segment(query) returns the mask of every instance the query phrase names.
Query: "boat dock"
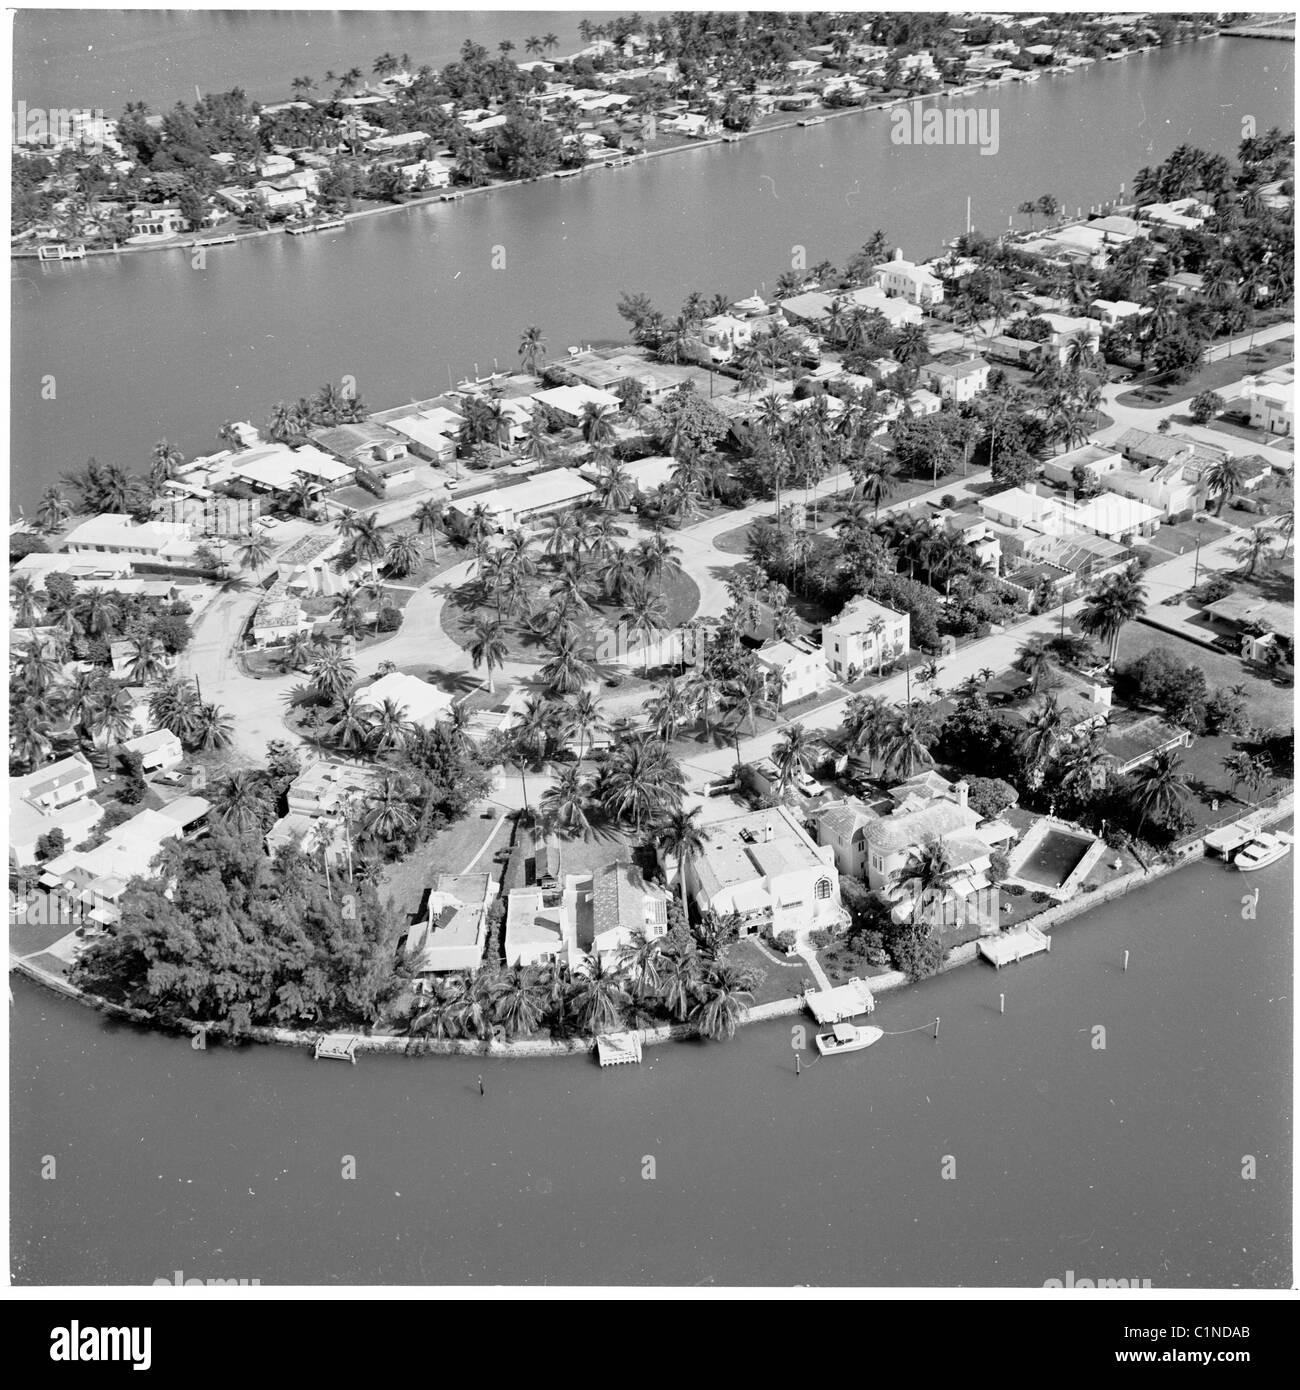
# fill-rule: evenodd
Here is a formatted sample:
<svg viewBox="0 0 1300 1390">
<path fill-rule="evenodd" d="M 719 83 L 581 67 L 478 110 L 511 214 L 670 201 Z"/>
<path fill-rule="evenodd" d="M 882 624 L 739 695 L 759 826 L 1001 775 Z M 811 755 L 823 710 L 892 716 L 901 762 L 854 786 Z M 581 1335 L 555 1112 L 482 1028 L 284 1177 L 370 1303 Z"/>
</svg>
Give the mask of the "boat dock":
<svg viewBox="0 0 1300 1390">
<path fill-rule="evenodd" d="M 836 1024 L 874 1011 L 875 1003 L 873 994 L 865 982 L 859 978 L 855 977 L 844 985 L 829 989 L 805 992 L 804 1002 L 819 1024 Z"/>
<path fill-rule="evenodd" d="M 86 251 L 84 245 L 69 246 L 61 244 L 44 245 L 38 248 L 38 259 L 44 262 L 72 260 L 83 260 L 86 256 Z"/>
<path fill-rule="evenodd" d="M 314 1059 L 324 1059 L 345 1060 L 356 1064 L 356 1050 L 358 1039 L 356 1035 L 340 1033 L 322 1035 L 317 1041 L 314 1053 Z"/>
<path fill-rule="evenodd" d="M 1024 958 L 1044 951 L 1050 952 L 1050 937 L 1032 925 L 1008 931 L 992 937 L 981 939 L 978 944 L 979 953 L 999 970 L 1004 965 L 1014 963 Z"/>
<path fill-rule="evenodd" d="M 341 219 L 333 219 L 316 223 L 293 226 L 287 226 L 285 229 L 288 234 L 298 236 L 316 232 L 344 229 L 347 224 Z"/>
<path fill-rule="evenodd" d="M 192 249 L 236 243 L 238 239 L 234 233 L 203 239 L 197 239 L 190 243 Z"/>
<path fill-rule="evenodd" d="M 602 1067 L 634 1063 L 639 1064 L 642 1060 L 642 1043 L 640 1035 L 635 1032 L 619 1032 L 597 1036 L 597 1053 L 599 1062 Z"/>
</svg>

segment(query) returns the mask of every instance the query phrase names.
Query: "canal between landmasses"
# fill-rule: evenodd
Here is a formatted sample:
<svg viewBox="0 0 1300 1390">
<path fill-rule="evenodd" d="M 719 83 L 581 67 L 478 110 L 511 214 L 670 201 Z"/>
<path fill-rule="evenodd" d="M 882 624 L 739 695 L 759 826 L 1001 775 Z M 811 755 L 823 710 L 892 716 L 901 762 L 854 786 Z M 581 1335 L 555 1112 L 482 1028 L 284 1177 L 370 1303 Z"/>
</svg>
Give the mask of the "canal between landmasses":
<svg viewBox="0 0 1300 1390">
<path fill-rule="evenodd" d="M 51 266 L 13 262 L 12 503 L 33 510 L 46 486 L 90 456 L 144 470 L 156 440 L 165 436 L 190 456 L 218 449 L 216 431 L 228 419 L 264 422 L 271 406 L 350 375 L 374 409 L 430 396 L 471 371 L 515 365 L 522 329 L 538 324 L 552 352 L 626 334 L 615 308 L 621 291 L 645 291 L 659 307 L 674 313 L 692 289 L 735 296 L 771 290 L 797 254 L 841 264 L 878 228 L 911 257 L 931 256 L 964 227 L 969 195 L 974 226 L 996 233 L 1021 201 L 1051 192 L 1070 213 L 1116 196 L 1141 165 L 1157 163 L 1183 141 L 1232 154 L 1250 117 L 1259 129 L 1293 126 L 1293 48 L 1288 44 L 1217 38 L 954 100 L 997 111 L 998 151 L 987 157 L 972 146 L 893 145 L 889 112 L 862 113 L 729 145 L 683 151 L 634 166 L 379 215 L 315 238 L 270 237 L 212 250 L 199 271 L 188 253 L 160 251 Z M 294 47 L 281 71 L 320 69 Z M 333 46 L 342 43 L 331 17 L 320 16 Z M 355 40 L 360 62 L 374 41 L 368 32 Z M 175 53 L 158 81 L 175 83 Z"/>
<path fill-rule="evenodd" d="M 173 1277 L 257 1279 L 264 1283 L 1036 1286 L 1065 1277 L 1150 1279 L 1154 1287 L 1282 1287 L 1290 1284 L 1292 956 L 1291 860 L 1248 876 L 1200 864 L 1058 929 L 1051 953 L 1000 971 L 978 964 L 881 999 L 873 1020 L 891 1034 L 866 1053 L 828 1060 L 808 1051 L 796 1077 L 790 1021 L 747 1027 L 729 1044 L 674 1044 L 648 1049 L 642 1066 L 602 1071 L 592 1061 L 363 1056 L 355 1068 L 282 1048 L 208 1049 L 115 1023 L 15 977 L 12 1040 L 12 1266 L 17 1283 L 136 1284 Z M 1243 920 L 1242 896 L 1259 888 L 1256 920 Z"/>
</svg>

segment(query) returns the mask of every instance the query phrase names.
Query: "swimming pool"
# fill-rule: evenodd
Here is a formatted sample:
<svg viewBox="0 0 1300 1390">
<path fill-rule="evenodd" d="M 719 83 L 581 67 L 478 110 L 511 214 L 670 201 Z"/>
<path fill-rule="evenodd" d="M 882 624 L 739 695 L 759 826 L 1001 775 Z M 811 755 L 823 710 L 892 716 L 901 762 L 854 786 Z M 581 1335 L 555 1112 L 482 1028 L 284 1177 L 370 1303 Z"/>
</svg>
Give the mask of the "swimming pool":
<svg viewBox="0 0 1300 1390">
<path fill-rule="evenodd" d="M 1049 827 L 1015 869 L 1016 878 L 1053 890 L 1066 883 L 1085 856 L 1094 841 L 1093 837 L 1074 834 Z"/>
</svg>

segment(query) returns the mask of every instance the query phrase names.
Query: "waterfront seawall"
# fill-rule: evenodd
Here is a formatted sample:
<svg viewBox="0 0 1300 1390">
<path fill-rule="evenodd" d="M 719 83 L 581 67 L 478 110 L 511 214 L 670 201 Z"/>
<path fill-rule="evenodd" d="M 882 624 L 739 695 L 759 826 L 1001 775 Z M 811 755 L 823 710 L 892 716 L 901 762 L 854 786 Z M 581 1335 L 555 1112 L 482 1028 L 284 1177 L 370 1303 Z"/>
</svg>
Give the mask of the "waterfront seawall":
<svg viewBox="0 0 1300 1390">
<path fill-rule="evenodd" d="M 554 1057 L 594 1053 L 594 1040 L 588 1038 L 524 1040 L 511 1042 L 470 1039 L 416 1039 L 395 1035 L 357 1035 L 357 1052 L 420 1055 L 454 1055 L 499 1058 Z M 1171 848 L 1169 860 L 1145 870 L 1137 869 L 1089 893 L 1082 893 L 1019 924 L 1047 931 L 1206 857 L 1200 835 Z M 160 1024 L 147 1013 L 82 991 L 61 977 L 26 960 L 14 960 L 10 965 L 33 981 L 116 1020 L 172 1031 L 192 1037 L 199 1033 L 219 1038 L 231 1037 L 228 1025 L 182 1020 L 175 1024 Z M 322 1029 L 302 1031 L 258 1026 L 238 1035 L 237 1041 L 313 1049 Z M 750 1007 L 738 1021 L 742 1026 L 800 1014 L 805 1006 L 801 997 L 795 996 Z M 689 1023 L 674 1023 L 636 1030 L 644 1046 L 701 1038 L 697 1027 Z M 1294 794 L 1289 792 L 1275 803 L 1248 813 L 1261 828 L 1292 817 Z M 937 973 L 944 974 L 978 960 L 978 942 L 972 941 L 952 949 Z M 867 980 L 874 996 L 894 991 L 910 983 L 905 973 L 893 971 Z"/>
</svg>

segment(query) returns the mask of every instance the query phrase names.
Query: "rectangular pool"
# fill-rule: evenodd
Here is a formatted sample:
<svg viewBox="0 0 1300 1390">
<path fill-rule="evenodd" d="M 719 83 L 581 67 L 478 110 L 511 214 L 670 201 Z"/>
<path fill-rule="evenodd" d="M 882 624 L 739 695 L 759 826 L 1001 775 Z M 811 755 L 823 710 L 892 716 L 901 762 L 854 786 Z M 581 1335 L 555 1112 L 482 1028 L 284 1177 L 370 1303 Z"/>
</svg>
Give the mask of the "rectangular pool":
<svg viewBox="0 0 1300 1390">
<path fill-rule="evenodd" d="M 1049 828 L 1039 842 L 1016 870 L 1016 878 L 1039 884 L 1052 891 L 1065 882 L 1091 847 L 1091 840 Z"/>
</svg>

